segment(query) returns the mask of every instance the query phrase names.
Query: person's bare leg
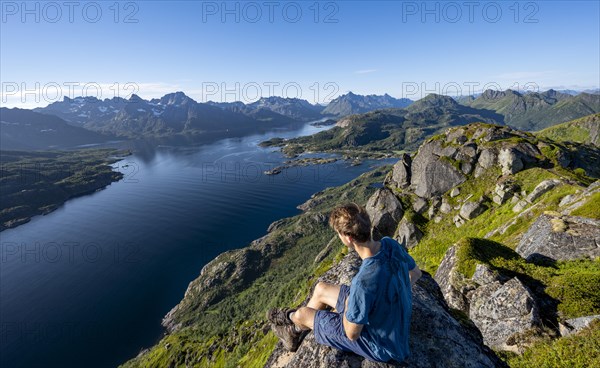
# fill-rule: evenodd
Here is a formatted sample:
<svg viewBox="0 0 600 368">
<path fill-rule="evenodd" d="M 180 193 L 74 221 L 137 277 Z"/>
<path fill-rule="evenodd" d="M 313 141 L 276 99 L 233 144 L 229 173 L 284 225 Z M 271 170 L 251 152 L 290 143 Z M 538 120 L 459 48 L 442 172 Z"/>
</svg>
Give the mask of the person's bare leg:
<svg viewBox="0 0 600 368">
<path fill-rule="evenodd" d="M 314 326 L 314 321 L 317 310 L 309 307 L 302 307 L 298 309 L 298 310 L 291 314 L 291 318 L 295 325 L 304 330 L 309 329 L 313 330 Z"/>
<path fill-rule="evenodd" d="M 306 307 L 301 307 L 290 316 L 295 325 L 302 329 L 313 329 L 315 315 L 317 310 L 323 310 L 329 306 L 335 308 L 340 290 L 340 285 L 326 283 L 324 282 L 319 282 L 315 287 L 315 289 Z"/>
<path fill-rule="evenodd" d="M 335 308 L 339 294 L 340 290 L 340 285 L 332 284 L 323 282 L 319 282 L 315 287 L 315 289 L 307 305 L 307 307 L 317 310 L 322 310 L 328 307 Z"/>
</svg>

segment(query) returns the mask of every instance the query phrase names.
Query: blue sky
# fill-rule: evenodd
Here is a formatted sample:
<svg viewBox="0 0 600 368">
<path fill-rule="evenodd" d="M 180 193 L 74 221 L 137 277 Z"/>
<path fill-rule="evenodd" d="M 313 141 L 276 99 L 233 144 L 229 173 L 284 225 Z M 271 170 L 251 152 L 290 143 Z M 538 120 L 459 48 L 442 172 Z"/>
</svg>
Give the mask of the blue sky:
<svg viewBox="0 0 600 368">
<path fill-rule="evenodd" d="M 361 94 L 381 94 L 418 99 L 431 92 L 451 94 L 477 92 L 484 88 L 545 89 L 551 88 L 586 89 L 600 87 L 600 6 L 598 1 L 455 1 L 330 1 L 255 1 L 169 1 L 95 2 L 40 2 L 2 1 L 0 72 L 2 83 L 2 106 L 42 106 L 66 96 L 88 95 L 107 98 L 119 95 L 126 98 L 133 91 L 145 99 L 180 90 L 199 101 L 251 101 L 260 96 L 275 95 L 300 98 L 322 103 L 349 91 Z"/>
</svg>

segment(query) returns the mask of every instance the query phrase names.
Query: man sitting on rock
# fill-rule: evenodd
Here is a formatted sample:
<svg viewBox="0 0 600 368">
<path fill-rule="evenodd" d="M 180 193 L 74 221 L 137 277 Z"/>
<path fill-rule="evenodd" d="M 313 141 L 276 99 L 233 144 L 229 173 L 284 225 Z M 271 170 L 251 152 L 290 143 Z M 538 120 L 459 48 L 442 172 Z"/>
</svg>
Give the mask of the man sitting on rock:
<svg viewBox="0 0 600 368">
<path fill-rule="evenodd" d="M 267 313 L 267 317 L 275 334 L 281 339 L 286 349 L 296 351 L 305 336 L 312 328 L 316 342 L 345 351 L 353 352 L 373 361 L 386 362 L 393 360 L 400 362 L 409 356 L 409 335 L 412 306 L 412 296 L 411 287 L 422 274 L 412 258 L 397 241 L 387 236 L 376 242 L 371 238 L 371 222 L 365 208 L 353 203 L 335 208 L 330 215 L 329 224 L 337 233 L 341 241 L 351 250 L 355 250 L 362 260 L 362 265 L 349 286 L 331 284 L 323 282 L 318 283 L 307 305 L 298 309 L 272 309 Z M 328 307 L 335 308 L 335 311 L 328 311 Z"/>
</svg>

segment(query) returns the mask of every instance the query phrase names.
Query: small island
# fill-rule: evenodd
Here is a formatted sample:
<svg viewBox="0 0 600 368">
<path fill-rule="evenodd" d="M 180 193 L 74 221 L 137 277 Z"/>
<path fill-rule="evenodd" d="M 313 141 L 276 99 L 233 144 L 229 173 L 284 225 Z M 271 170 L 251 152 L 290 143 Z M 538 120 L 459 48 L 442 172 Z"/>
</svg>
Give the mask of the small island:
<svg viewBox="0 0 600 368">
<path fill-rule="evenodd" d="M 273 168 L 274 169 L 264 171 L 264 175 L 276 175 L 281 173 L 285 169 L 298 166 L 304 166 L 313 165 L 326 164 L 336 162 L 339 158 L 326 158 L 315 157 L 311 158 L 304 158 L 285 161 L 283 165 Z"/>
<path fill-rule="evenodd" d="M 333 119 L 329 119 L 322 121 L 318 121 L 310 124 L 311 126 L 318 127 L 324 127 L 334 125 L 338 122 L 337 121 Z"/>
<path fill-rule="evenodd" d="M 86 149 L 74 151 L 1 151 L 0 156 L 1 169 L 0 182 L 2 189 L 0 196 L 0 231 L 29 222 L 32 216 L 49 214 L 69 199 L 91 193 L 104 188 L 110 184 L 123 178 L 123 174 L 114 170 L 110 165 L 118 161 L 131 152 L 113 149 Z"/>
</svg>

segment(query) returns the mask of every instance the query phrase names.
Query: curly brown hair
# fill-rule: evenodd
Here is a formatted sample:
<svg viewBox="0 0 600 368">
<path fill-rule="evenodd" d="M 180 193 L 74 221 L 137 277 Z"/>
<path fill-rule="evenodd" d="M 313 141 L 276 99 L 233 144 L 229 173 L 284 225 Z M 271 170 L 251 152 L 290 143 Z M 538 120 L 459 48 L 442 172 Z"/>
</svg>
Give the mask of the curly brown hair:
<svg viewBox="0 0 600 368">
<path fill-rule="evenodd" d="M 343 235 L 350 236 L 357 241 L 362 243 L 371 239 L 371 221 L 367 212 L 363 207 L 355 203 L 348 203 L 334 208 L 329 217 L 329 225 L 336 231 Z"/>
</svg>

